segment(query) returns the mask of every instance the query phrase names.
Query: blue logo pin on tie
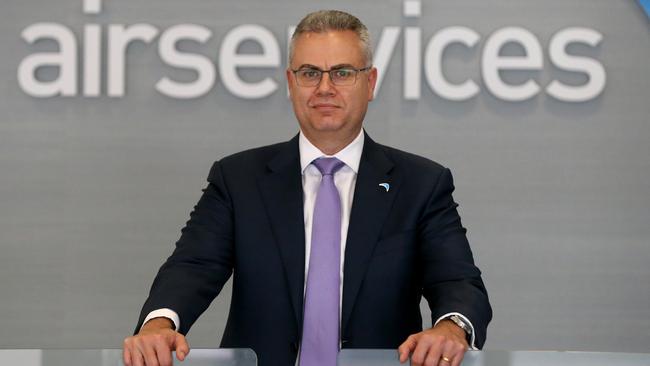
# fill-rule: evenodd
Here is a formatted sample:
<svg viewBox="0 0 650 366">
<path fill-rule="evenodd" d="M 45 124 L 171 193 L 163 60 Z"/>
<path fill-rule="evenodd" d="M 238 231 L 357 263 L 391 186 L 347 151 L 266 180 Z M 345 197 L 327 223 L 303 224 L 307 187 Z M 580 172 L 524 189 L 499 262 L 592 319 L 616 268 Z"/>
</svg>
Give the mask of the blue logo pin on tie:
<svg viewBox="0 0 650 366">
<path fill-rule="evenodd" d="M 390 187 L 389 183 L 380 183 L 379 186 L 385 188 L 386 192 L 388 192 L 390 188 Z"/>
</svg>

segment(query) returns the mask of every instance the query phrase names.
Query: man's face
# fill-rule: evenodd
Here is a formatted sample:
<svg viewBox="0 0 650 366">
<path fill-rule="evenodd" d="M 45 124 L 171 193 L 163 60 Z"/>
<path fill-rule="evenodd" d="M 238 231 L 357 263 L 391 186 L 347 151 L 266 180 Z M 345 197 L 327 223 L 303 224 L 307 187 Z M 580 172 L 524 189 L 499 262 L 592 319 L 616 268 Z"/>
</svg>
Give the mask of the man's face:
<svg viewBox="0 0 650 366">
<path fill-rule="evenodd" d="M 319 84 L 315 86 L 301 86 L 297 84 L 295 76 L 292 70 L 308 67 L 323 70 L 342 67 L 350 67 L 361 69 L 367 66 L 358 36 L 353 31 L 333 31 L 324 33 L 305 33 L 295 40 L 293 59 L 286 73 L 293 109 L 302 130 L 308 138 L 313 139 L 326 136 L 330 138 L 339 137 L 343 139 L 358 134 L 368 106 L 368 102 L 372 100 L 378 71 L 374 68 L 368 71 L 358 73 L 356 81 L 353 85 L 338 86 L 332 83 L 328 74 L 324 73 Z"/>
</svg>

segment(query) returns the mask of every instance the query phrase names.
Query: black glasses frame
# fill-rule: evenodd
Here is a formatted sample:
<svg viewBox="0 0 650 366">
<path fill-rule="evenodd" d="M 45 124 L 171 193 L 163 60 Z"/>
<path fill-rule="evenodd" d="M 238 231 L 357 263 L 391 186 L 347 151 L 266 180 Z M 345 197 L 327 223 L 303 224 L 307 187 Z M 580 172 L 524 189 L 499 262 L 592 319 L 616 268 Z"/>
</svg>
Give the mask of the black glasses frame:
<svg viewBox="0 0 650 366">
<path fill-rule="evenodd" d="M 322 70 L 317 68 L 307 67 L 300 68 L 295 70 L 291 70 L 293 73 L 297 83 L 300 86 L 310 87 L 319 85 L 322 80 L 324 73 L 327 73 L 331 82 L 335 85 L 340 86 L 345 86 L 354 85 L 357 80 L 359 72 L 364 72 L 372 69 L 372 66 L 368 66 L 363 68 L 358 68 L 351 67 L 347 67 L 342 67 L 332 68 L 328 70 Z M 349 84 L 338 84 L 332 77 L 332 72 L 341 71 L 341 70 L 354 71 L 354 80 Z M 320 74 L 317 82 L 306 84 L 301 84 L 299 81 L 298 73 L 306 70 L 318 72 Z"/>
</svg>

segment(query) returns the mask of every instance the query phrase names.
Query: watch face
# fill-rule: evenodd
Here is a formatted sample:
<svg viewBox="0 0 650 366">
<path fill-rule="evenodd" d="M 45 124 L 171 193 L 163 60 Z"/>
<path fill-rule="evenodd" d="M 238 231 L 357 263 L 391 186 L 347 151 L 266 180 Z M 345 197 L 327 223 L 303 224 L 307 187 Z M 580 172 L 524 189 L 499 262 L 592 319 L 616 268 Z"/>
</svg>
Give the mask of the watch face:
<svg viewBox="0 0 650 366">
<path fill-rule="evenodd" d="M 466 332 L 469 334 L 471 334 L 471 327 L 463 321 L 463 319 L 456 315 L 454 315 L 449 318 Z"/>
</svg>

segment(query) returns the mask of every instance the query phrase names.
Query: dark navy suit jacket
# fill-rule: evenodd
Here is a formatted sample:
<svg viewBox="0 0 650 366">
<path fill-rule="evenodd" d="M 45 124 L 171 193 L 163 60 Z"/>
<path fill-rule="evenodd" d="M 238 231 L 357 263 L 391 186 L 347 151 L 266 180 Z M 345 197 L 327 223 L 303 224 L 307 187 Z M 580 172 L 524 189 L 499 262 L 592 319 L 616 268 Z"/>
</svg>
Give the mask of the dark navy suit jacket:
<svg viewBox="0 0 650 366">
<path fill-rule="evenodd" d="M 297 135 L 291 141 L 237 153 L 214 163 L 208 178 L 209 184 L 192 212 L 173 253 L 161 267 L 142 310 L 137 330 L 150 310 L 169 307 L 179 314 L 181 321 L 180 332 L 184 334 L 218 294 L 229 277 L 233 276 L 232 301 L 221 347 L 233 348 L 250 347 L 256 352 L 261 366 L 295 365 L 302 328 L 305 252 L 302 183 Z M 469 318 L 475 329 L 477 347 L 483 346 L 491 311 L 486 291 L 476 266 L 452 196 L 453 184 L 449 170 L 427 159 L 377 144 L 366 135 L 353 198 L 345 255 L 341 329 L 342 348 L 396 348 L 411 334 L 422 330 L 422 320 L 419 306 L 422 295 L 427 299 L 433 320 L 449 312 L 459 312 Z M 390 183 L 388 191 L 379 183 Z"/>
</svg>

